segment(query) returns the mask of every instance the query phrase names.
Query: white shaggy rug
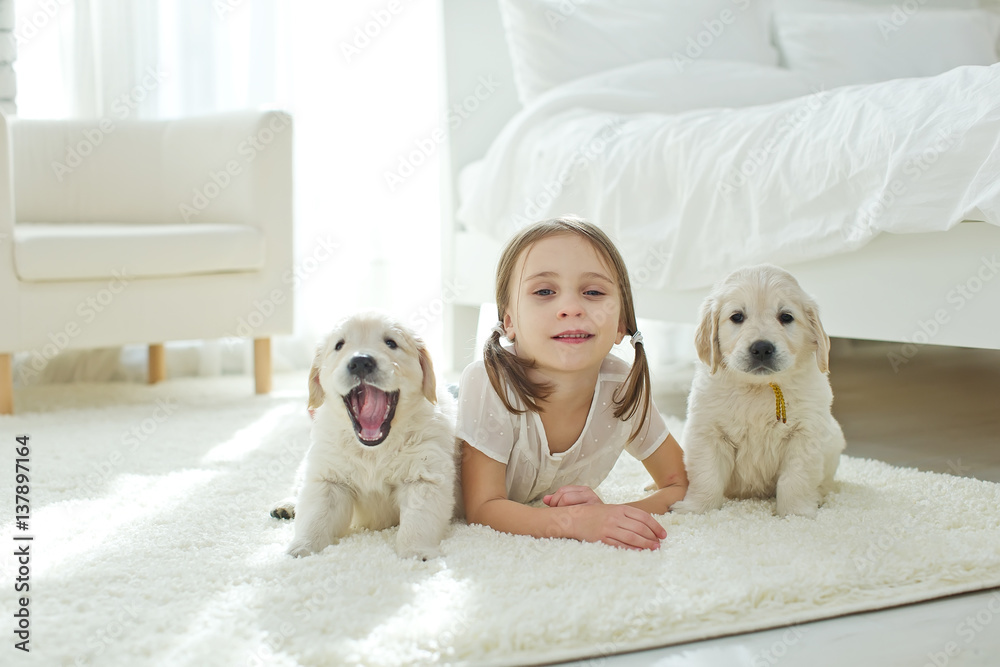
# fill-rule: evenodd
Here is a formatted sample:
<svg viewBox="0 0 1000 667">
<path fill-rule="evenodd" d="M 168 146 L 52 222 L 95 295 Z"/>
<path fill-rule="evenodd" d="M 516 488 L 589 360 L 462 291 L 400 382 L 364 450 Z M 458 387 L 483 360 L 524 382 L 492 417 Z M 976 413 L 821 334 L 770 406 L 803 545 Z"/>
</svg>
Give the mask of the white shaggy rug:
<svg viewBox="0 0 1000 667">
<path fill-rule="evenodd" d="M 916 471 L 845 457 L 838 473 L 839 485 L 815 520 L 775 518 L 770 502 L 733 502 L 706 516 L 663 516 L 668 535 L 660 552 L 625 552 L 601 545 L 503 535 L 486 528 L 456 524 L 443 544 L 444 557 L 424 563 L 397 559 L 392 548 L 395 530 L 355 533 L 317 556 L 296 560 L 282 554 L 293 526 L 267 516 L 272 502 L 284 496 L 309 439 L 303 380 L 297 376 L 277 378 L 277 392 L 265 398 L 251 395 L 249 378 L 169 381 L 154 387 L 118 384 L 35 387 L 17 393 L 18 416 L 0 418 L 4 454 L 0 486 L 9 517 L 14 493 L 14 435 L 30 434 L 30 530 L 25 534 L 3 520 L 0 601 L 9 626 L 15 604 L 12 535 L 32 534 L 30 572 L 30 652 L 19 665 L 388 665 L 437 663 L 518 664 L 593 656 L 802 622 L 1000 585 L 1000 484 Z M 647 478 L 641 466 L 626 455 L 600 490 L 607 502 L 640 497 Z"/>
</svg>

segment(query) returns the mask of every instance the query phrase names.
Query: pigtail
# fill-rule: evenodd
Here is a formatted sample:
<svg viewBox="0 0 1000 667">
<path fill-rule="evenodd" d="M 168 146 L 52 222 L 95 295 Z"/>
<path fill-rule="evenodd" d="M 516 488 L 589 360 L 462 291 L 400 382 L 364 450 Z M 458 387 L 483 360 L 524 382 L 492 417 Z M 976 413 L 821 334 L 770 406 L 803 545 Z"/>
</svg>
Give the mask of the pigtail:
<svg viewBox="0 0 1000 667">
<path fill-rule="evenodd" d="M 484 364 L 492 387 L 507 409 L 513 414 L 521 415 L 528 411 L 541 412 L 537 401 L 546 399 L 551 394 L 551 386 L 547 383 L 536 383 L 528 378 L 527 370 L 535 367 L 534 362 L 522 359 L 504 349 L 500 342 L 500 332 L 493 330 L 484 347 Z M 526 409 L 521 409 L 511 403 L 507 390 L 509 386 Z"/>
<path fill-rule="evenodd" d="M 651 398 L 649 368 L 643 342 L 634 342 L 634 359 L 629 373 L 625 381 L 618 387 L 613 395 L 613 401 L 616 406 L 614 416 L 625 421 L 631 420 L 641 410 L 640 415 L 629 437 L 629 442 L 633 441 L 643 430 L 649 417 Z"/>
</svg>

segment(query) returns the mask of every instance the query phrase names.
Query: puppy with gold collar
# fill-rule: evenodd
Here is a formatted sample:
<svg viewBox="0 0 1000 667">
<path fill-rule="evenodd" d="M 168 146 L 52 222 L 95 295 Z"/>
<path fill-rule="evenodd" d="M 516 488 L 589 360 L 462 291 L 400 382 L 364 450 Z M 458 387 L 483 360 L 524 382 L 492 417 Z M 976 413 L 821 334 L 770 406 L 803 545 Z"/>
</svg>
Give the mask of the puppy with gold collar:
<svg viewBox="0 0 1000 667">
<path fill-rule="evenodd" d="M 309 410 L 314 412 L 310 447 L 305 458 L 297 500 L 288 500 L 275 507 L 271 516 L 295 519 L 295 535 L 286 552 L 296 557 L 319 552 L 345 535 L 351 526 L 379 530 L 398 525 L 395 548 L 400 556 L 426 559 L 439 555 L 439 545 L 457 509 L 457 442 L 454 435 L 455 401 L 447 391 L 438 391 L 431 359 L 422 341 L 402 324 L 383 315 L 372 313 L 353 316 L 337 325 L 318 349 L 310 375 Z"/>
<path fill-rule="evenodd" d="M 703 303 L 695 341 L 701 364 L 696 372 L 688 402 L 688 416 L 682 441 L 689 485 L 685 498 L 673 506 L 672 511 L 700 513 L 721 507 L 725 498 L 776 498 L 777 514 L 815 517 L 818 505 L 831 486 L 845 442 L 840 426 L 831 415 L 832 393 L 827 375 L 829 366 L 829 339 L 820 322 L 817 306 L 789 273 L 775 266 L 763 265 L 740 269 L 723 280 Z"/>
</svg>

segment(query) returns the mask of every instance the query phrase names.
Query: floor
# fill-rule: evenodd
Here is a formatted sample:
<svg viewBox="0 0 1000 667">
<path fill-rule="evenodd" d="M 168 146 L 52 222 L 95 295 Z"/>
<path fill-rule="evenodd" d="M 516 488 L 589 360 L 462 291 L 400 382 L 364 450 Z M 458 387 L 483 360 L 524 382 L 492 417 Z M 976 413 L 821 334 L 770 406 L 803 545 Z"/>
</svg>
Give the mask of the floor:
<svg viewBox="0 0 1000 667">
<path fill-rule="evenodd" d="M 831 381 L 835 395 L 834 413 L 845 431 L 848 455 L 883 460 L 894 464 L 1000 482 L 1000 352 L 929 346 L 906 347 L 874 342 L 836 340 L 831 355 Z M 564 664 L 612 667 L 717 667 L 748 666 L 814 667 L 824 665 L 899 667 L 997 667 L 1000 663 L 1000 589 L 863 614 L 660 649 Z M 684 394 L 656 395 L 657 406 L 668 414 L 684 414 Z"/>
</svg>

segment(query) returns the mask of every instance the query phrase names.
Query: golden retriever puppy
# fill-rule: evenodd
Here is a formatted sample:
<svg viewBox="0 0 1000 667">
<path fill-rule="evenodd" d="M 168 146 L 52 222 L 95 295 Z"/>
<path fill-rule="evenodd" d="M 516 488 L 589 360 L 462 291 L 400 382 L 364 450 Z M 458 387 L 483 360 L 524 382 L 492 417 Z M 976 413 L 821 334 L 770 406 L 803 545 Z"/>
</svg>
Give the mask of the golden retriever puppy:
<svg viewBox="0 0 1000 667">
<path fill-rule="evenodd" d="M 272 509 L 272 517 L 295 519 L 295 535 L 286 552 L 296 557 L 319 552 L 346 534 L 352 525 L 377 530 L 399 525 L 395 548 L 400 557 L 429 558 L 439 556 L 439 545 L 455 513 L 457 493 L 457 447 L 454 431 L 455 410 L 453 397 L 446 391 L 438 392 L 431 360 L 423 342 L 401 324 L 381 314 L 357 314 L 337 325 L 318 349 L 310 375 L 309 407 L 314 413 L 310 448 L 305 456 L 297 501 L 287 501 Z"/>
<path fill-rule="evenodd" d="M 845 443 L 841 428 L 831 415 L 832 393 L 828 378 L 829 340 L 821 324 L 816 303 L 804 293 L 793 276 L 776 266 L 760 265 L 735 271 L 717 286 L 702 305 L 695 341 L 700 361 L 688 400 L 688 417 L 682 440 L 690 489 L 683 500 L 672 507 L 673 511 L 699 513 L 719 508 L 726 498 L 776 498 L 777 514 L 815 517 L 818 504 L 830 487 Z"/>
</svg>

